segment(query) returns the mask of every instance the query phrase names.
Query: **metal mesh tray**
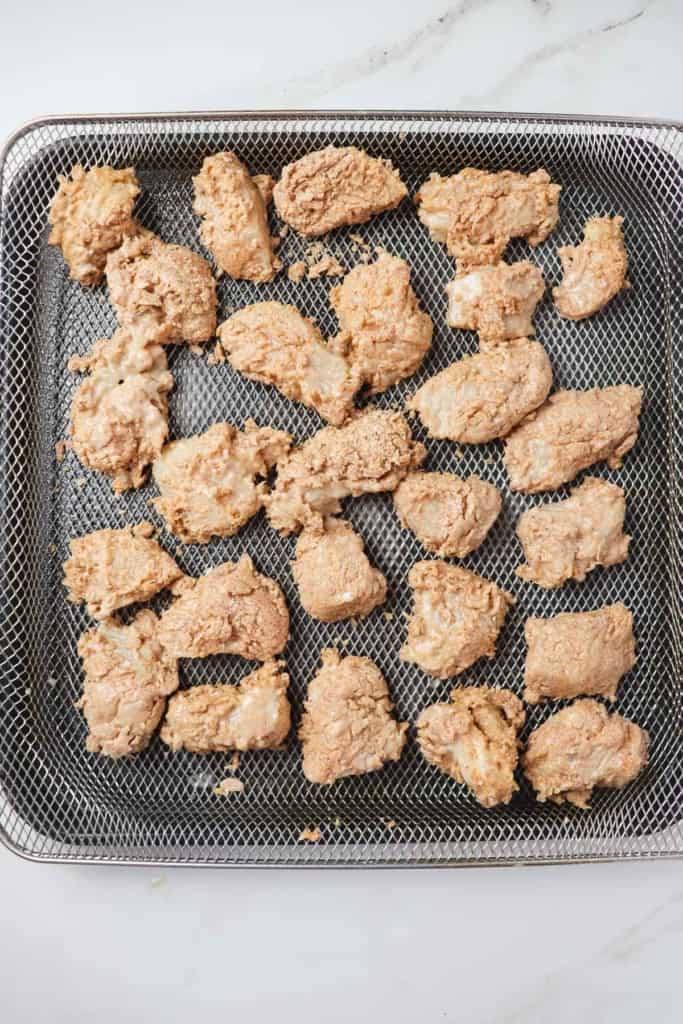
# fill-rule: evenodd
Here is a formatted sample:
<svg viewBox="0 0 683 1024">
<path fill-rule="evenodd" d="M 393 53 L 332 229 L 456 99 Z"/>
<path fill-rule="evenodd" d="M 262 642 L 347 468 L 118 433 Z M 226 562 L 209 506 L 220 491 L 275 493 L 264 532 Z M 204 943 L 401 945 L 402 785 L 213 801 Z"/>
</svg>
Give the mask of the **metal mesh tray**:
<svg viewBox="0 0 683 1024">
<path fill-rule="evenodd" d="M 677 125 L 524 115 L 362 112 L 118 116 L 44 120 L 30 125 L 10 140 L 1 168 L 0 305 L 1 369 L 0 513 L 2 661 L 0 665 L 0 834 L 10 848 L 32 859 L 190 864 L 335 865 L 507 863 L 674 855 L 683 852 L 683 773 L 681 769 L 681 488 L 679 450 L 683 425 L 681 398 L 681 129 Z M 68 357 L 110 333 L 116 324 L 104 287 L 91 291 L 69 281 L 59 251 L 47 245 L 46 213 L 59 174 L 78 162 L 136 166 L 143 188 L 137 216 L 161 237 L 200 250 L 191 204 L 191 177 L 208 153 L 234 148 L 254 171 L 278 175 L 283 164 L 327 143 L 358 145 L 397 164 L 412 193 L 432 169 L 448 175 L 466 165 L 528 172 L 542 165 L 563 187 L 560 225 L 547 242 L 530 252 L 550 284 L 561 276 L 556 246 L 577 241 L 588 215 L 623 213 L 632 287 L 593 318 L 579 324 L 560 320 L 547 297 L 536 314 L 537 335 L 550 353 L 557 387 L 585 387 L 625 382 L 645 385 L 641 438 L 620 472 L 596 471 L 626 487 L 632 554 L 627 563 L 550 593 L 520 582 L 513 574 L 522 557 L 513 529 L 522 510 L 542 500 L 509 492 L 498 445 L 464 448 L 430 440 L 427 468 L 479 474 L 503 489 L 505 510 L 485 544 L 464 563 L 517 594 L 501 636 L 495 662 L 480 662 L 457 681 L 463 685 L 484 681 L 521 691 L 524 618 L 625 600 L 635 615 L 640 660 L 621 688 L 616 708 L 651 732 L 652 754 L 648 769 L 626 790 L 596 792 L 591 812 L 536 803 L 525 782 L 509 806 L 484 811 L 467 792 L 421 760 L 412 738 L 398 764 L 322 789 L 305 781 L 293 730 L 286 751 L 243 754 L 240 775 L 247 788 L 240 798 L 218 799 L 210 789 L 225 773 L 226 757 L 169 753 L 157 738 L 143 754 L 116 762 L 85 753 L 83 717 L 72 707 L 82 685 L 75 643 L 88 622 L 84 611 L 65 602 L 60 569 L 71 536 L 148 517 L 152 485 L 115 499 L 106 480 L 82 468 L 72 453 L 58 464 L 54 444 L 65 435 L 76 379 L 65 370 Z M 261 514 L 231 540 L 185 547 L 164 531 L 161 542 L 193 576 L 245 551 L 284 587 L 293 617 L 287 659 L 296 721 L 323 645 L 373 657 L 388 679 L 400 718 L 412 721 L 426 704 L 446 698 L 452 683 L 434 683 L 398 658 L 410 602 L 406 571 L 425 552 L 396 521 L 387 495 L 348 502 L 345 510 L 389 584 L 388 604 L 360 624 L 325 625 L 311 620 L 300 607 L 288 565 L 295 544 L 272 531 Z M 240 426 L 247 415 L 305 438 L 321 425 L 314 413 L 188 351 L 171 348 L 170 436 L 191 435 L 224 418 Z M 415 289 L 435 324 L 433 350 L 416 376 L 375 400 L 380 407 L 397 407 L 422 381 L 476 346 L 475 336 L 446 328 L 444 285 L 452 275 L 452 262 L 421 226 L 409 202 L 355 231 L 411 262 Z M 294 303 L 329 335 L 336 329 L 324 279 L 293 284 L 281 273 L 272 284 L 257 287 L 222 278 L 219 313 L 264 298 Z M 181 663 L 182 685 L 241 678 L 249 665 L 228 656 Z M 348 267 L 358 261 L 349 229 L 341 229 L 328 242 Z M 301 254 L 301 241 L 290 231 L 281 250 L 288 264 Z M 553 709 L 530 707 L 524 737 Z M 317 826 L 322 836 L 315 845 L 298 841 L 301 830 Z M 522 242 L 510 246 L 510 259 L 531 254 Z"/>
</svg>

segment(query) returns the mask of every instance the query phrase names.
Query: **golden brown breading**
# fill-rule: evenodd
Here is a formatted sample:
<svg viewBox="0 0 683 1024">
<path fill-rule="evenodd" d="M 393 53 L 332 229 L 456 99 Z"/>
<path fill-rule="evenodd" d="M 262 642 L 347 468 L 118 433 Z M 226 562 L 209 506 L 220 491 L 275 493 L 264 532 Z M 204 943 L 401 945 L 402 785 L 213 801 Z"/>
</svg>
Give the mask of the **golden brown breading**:
<svg viewBox="0 0 683 1024">
<path fill-rule="evenodd" d="M 614 701 L 621 677 L 632 669 L 636 661 L 632 614 L 621 602 L 589 612 L 560 614 L 549 619 L 529 618 L 524 626 L 527 649 L 524 679 L 525 684 L 524 699 L 532 705 L 547 699 L 562 699 L 585 695 L 598 695 Z"/>
<path fill-rule="evenodd" d="M 325 622 L 334 622 L 349 618 L 363 618 L 385 600 L 387 587 L 385 578 L 380 571 L 372 567 L 364 551 L 363 540 L 346 521 L 331 517 L 325 520 L 323 528 L 306 530 L 299 537 L 296 547 L 296 560 L 292 562 L 292 573 L 298 588 L 302 606 L 312 617 Z"/>
<path fill-rule="evenodd" d="M 154 538 L 154 528 L 151 523 L 142 522 L 134 526 L 96 531 L 70 541 L 71 557 L 63 563 L 64 584 L 68 591 L 68 599 L 74 603 L 85 602 L 89 613 L 96 619 L 108 618 L 116 610 L 129 604 L 146 601 L 182 577 L 183 573 L 172 558 L 163 550 Z"/>
<path fill-rule="evenodd" d="M 326 420 L 340 426 L 352 411 L 354 397 L 362 382 L 359 372 L 348 364 L 344 358 L 327 345 L 315 324 L 292 306 L 272 301 L 247 306 L 233 314 L 218 329 L 219 341 L 213 359 L 220 362 L 225 356 L 234 368 L 252 380 L 277 387 L 287 397 L 313 408 Z"/>
<path fill-rule="evenodd" d="M 168 652 L 178 658 L 201 657 L 219 653 L 236 654 L 251 660 L 265 661 L 281 653 L 287 643 L 289 634 L 289 615 L 282 591 L 275 581 L 257 572 L 249 556 L 244 554 L 237 563 L 225 562 L 194 581 L 189 579 L 181 594 L 161 616 L 159 626 L 159 638 Z"/>
<path fill-rule="evenodd" d="M 329 146 L 323 149 L 309 153 L 300 159 L 285 166 L 273 192 L 274 201 L 278 214 L 284 221 L 305 236 L 318 236 L 343 225 L 362 223 L 377 214 L 395 208 L 408 193 L 391 161 L 372 157 L 354 146 L 342 147 Z"/>
<path fill-rule="evenodd" d="M 217 297 L 215 282 L 208 263 L 203 257 L 184 246 L 165 243 L 151 232 L 141 229 L 135 236 L 125 239 L 119 248 L 106 258 L 106 274 L 110 298 L 121 326 L 139 327 L 147 323 L 165 331 L 164 344 L 185 342 L 195 344 L 209 340 L 215 334 Z"/>
<path fill-rule="evenodd" d="M 552 184 L 546 170 L 540 169 L 528 175 L 507 171 L 494 173 L 469 167 L 446 179 L 434 173 L 423 184 L 415 197 L 419 217 L 436 241 L 446 242 L 450 253 L 457 259 L 459 272 L 485 264 L 498 263 L 512 238 L 523 237 L 532 247 L 546 239 L 558 223 L 560 185 Z"/>
<path fill-rule="evenodd" d="M 584 581 L 588 573 L 598 566 L 610 566 L 626 561 L 631 537 L 623 533 L 625 510 L 625 494 L 620 487 L 598 478 L 586 477 L 581 485 L 573 490 L 571 496 L 563 501 L 527 510 L 520 518 L 516 531 L 522 545 L 527 563 L 516 568 L 517 575 L 544 588 L 561 587 L 569 579 Z"/>
<path fill-rule="evenodd" d="M 532 319 L 536 306 L 543 296 L 545 285 L 541 271 L 533 264 L 526 260 L 510 264 L 501 263 L 477 268 L 468 273 L 457 276 L 446 288 L 448 299 L 447 322 L 450 327 L 478 331 L 480 347 L 503 340 L 526 337 L 534 333 Z"/>
<path fill-rule="evenodd" d="M 497 638 L 509 606 L 515 602 L 513 596 L 482 577 L 464 569 L 439 560 L 415 562 L 409 573 L 408 582 L 413 591 L 414 608 L 408 623 L 407 639 L 399 653 L 401 660 L 417 664 L 426 674 L 443 679 L 462 673 L 481 657 L 494 658 Z"/>
<path fill-rule="evenodd" d="M 537 341 L 519 338 L 477 354 L 465 357 L 429 379 L 406 403 L 406 407 L 417 411 L 430 436 L 468 443 L 480 444 L 505 436 L 526 416 L 545 402 L 552 385 L 552 369 L 545 350 Z"/>
<path fill-rule="evenodd" d="M 268 226 L 267 207 L 272 191 L 272 179 L 266 175 L 251 177 L 247 169 L 232 152 L 226 151 L 204 159 L 200 173 L 193 180 L 195 196 L 193 206 L 194 212 L 201 217 L 200 236 L 204 244 L 211 252 L 218 266 L 231 277 L 260 283 L 271 281 L 282 265 L 273 252 L 273 243 Z"/>
<path fill-rule="evenodd" d="M 337 348 L 360 373 L 363 380 L 369 384 L 371 394 L 378 393 L 415 372 L 430 349 L 433 327 L 430 317 L 420 309 L 417 298 L 410 284 L 410 268 L 406 261 L 382 252 L 374 264 L 357 266 L 344 278 L 343 282 L 330 291 L 330 303 L 339 320 L 340 332 L 333 342 Z"/>
<path fill-rule="evenodd" d="M 609 714 L 603 705 L 592 699 L 582 699 L 555 713 L 531 734 L 522 762 L 524 773 L 536 791 L 537 800 L 541 802 L 548 800 L 560 804 L 566 801 L 586 810 L 594 787 L 621 788 L 635 779 L 647 762 L 649 737 L 646 731 L 615 713 Z"/>
<path fill-rule="evenodd" d="M 558 251 L 564 274 L 562 283 L 553 289 L 553 297 L 560 316 L 575 320 L 586 318 L 599 310 L 621 290 L 629 287 L 626 277 L 628 266 L 628 256 L 625 248 L 622 229 L 623 217 L 594 218 L 587 221 L 584 230 L 584 240 L 577 246 L 560 247 Z"/>
<path fill-rule="evenodd" d="M 75 706 L 83 710 L 89 731 L 85 746 L 89 751 L 116 758 L 141 751 L 147 746 L 165 710 L 166 698 L 178 688 L 179 683 L 176 659 L 163 648 L 159 640 L 157 616 L 150 610 L 141 610 L 129 625 L 123 626 L 113 618 L 104 620 L 81 636 L 78 647 L 85 674 L 83 696 Z"/>
<path fill-rule="evenodd" d="M 346 497 L 393 490 L 408 472 L 424 460 L 426 453 L 424 446 L 412 440 L 409 425 L 399 413 L 370 408 L 360 413 L 342 428 L 325 427 L 294 450 L 278 464 L 277 482 L 265 500 L 269 522 L 285 535 L 306 526 L 321 528 L 323 517 L 340 511 L 340 500 Z"/>
<path fill-rule="evenodd" d="M 502 505 L 501 495 L 496 487 L 474 475 L 464 481 L 453 474 L 437 472 L 412 472 L 401 482 L 393 495 L 394 508 L 402 525 L 413 532 L 426 549 L 443 557 L 449 556 L 464 557 L 480 546 L 498 516 Z"/>
<path fill-rule="evenodd" d="M 213 536 L 230 537 L 261 508 L 267 489 L 265 482 L 255 483 L 256 476 L 265 477 L 271 467 L 290 450 L 291 438 L 289 434 L 267 427 L 259 427 L 249 419 L 241 432 L 226 422 L 215 424 L 204 433 L 168 443 L 153 464 L 153 477 L 162 495 L 153 504 L 164 518 L 168 529 L 187 543 L 208 543 Z"/>
<path fill-rule="evenodd" d="M 504 461 L 512 490 L 530 493 L 554 489 L 571 480 L 582 470 L 604 459 L 611 469 L 621 467 L 623 456 L 636 444 L 643 389 L 627 385 L 610 387 L 585 391 L 559 391 L 552 395 L 546 403 L 518 426 L 506 439 Z"/>
<path fill-rule="evenodd" d="M 368 658 L 352 656 L 342 658 L 336 650 L 327 648 L 321 652 L 322 666 L 309 685 L 299 735 L 303 750 L 303 773 L 310 782 L 328 785 L 341 778 L 378 770 L 388 762 L 398 760 L 406 740 L 408 723 L 397 723 L 391 714 L 393 710 L 386 681 L 377 666 Z"/>
<path fill-rule="evenodd" d="M 135 230 L 132 214 L 134 204 L 140 190 L 133 168 L 114 169 L 109 166 L 95 167 L 86 172 L 80 165 L 75 165 L 68 176 L 59 175 L 59 187 L 50 207 L 47 220 L 53 227 L 48 240 L 50 244 L 60 247 L 69 269 L 71 278 L 85 285 L 96 285 L 102 280 L 107 254 L 120 245 L 124 237 Z"/>
<path fill-rule="evenodd" d="M 518 787 L 514 775 L 518 760 L 519 743 L 516 734 L 525 722 L 525 714 L 522 703 L 516 695 L 508 690 L 478 686 L 451 690 L 451 704 L 438 703 L 423 709 L 417 720 L 417 740 L 424 758 L 458 782 L 466 784 L 481 805 L 486 807 L 507 804 Z"/>
<path fill-rule="evenodd" d="M 160 735 L 162 741 L 174 751 L 182 749 L 201 754 L 234 750 L 242 751 L 275 748 L 284 742 L 291 725 L 290 704 L 286 694 L 289 681 L 284 662 L 270 660 L 244 677 L 237 686 L 223 684 L 195 686 L 177 693 L 170 700 Z"/>
</svg>

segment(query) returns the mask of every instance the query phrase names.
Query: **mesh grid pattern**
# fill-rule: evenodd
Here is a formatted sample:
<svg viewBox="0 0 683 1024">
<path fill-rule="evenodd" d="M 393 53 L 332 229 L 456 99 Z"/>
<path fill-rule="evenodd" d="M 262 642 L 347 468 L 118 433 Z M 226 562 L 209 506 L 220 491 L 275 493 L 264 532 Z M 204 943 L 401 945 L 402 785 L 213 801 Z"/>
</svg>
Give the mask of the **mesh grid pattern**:
<svg viewBox="0 0 683 1024">
<path fill-rule="evenodd" d="M 491 115 L 269 115 L 56 119 L 32 125 L 10 143 L 2 169 L 0 259 L 1 406 L 0 503 L 2 662 L 0 669 L 0 833 L 11 848 L 36 859 L 205 864 L 383 864 L 496 863 L 671 855 L 683 851 L 683 779 L 681 775 L 681 487 L 676 451 L 681 442 L 681 131 L 674 126 Z M 624 382 L 645 385 L 639 444 L 616 473 L 602 465 L 590 471 L 625 486 L 632 553 L 628 562 L 551 593 L 521 582 L 513 573 L 523 556 L 513 528 L 526 507 L 567 495 L 529 497 L 508 491 L 499 444 L 459 448 L 447 442 L 429 441 L 426 468 L 480 475 L 503 490 L 504 510 L 484 545 L 461 563 L 512 591 L 517 599 L 500 636 L 496 661 L 478 663 L 456 681 L 463 686 L 484 682 L 521 691 L 526 617 L 587 610 L 621 599 L 634 611 L 640 659 L 621 687 L 616 709 L 651 731 L 651 764 L 635 784 L 620 792 L 596 792 L 591 812 L 536 803 L 525 782 L 510 806 L 484 811 L 465 790 L 421 760 L 412 736 L 400 761 L 379 772 L 321 789 L 305 782 L 294 731 L 285 750 L 241 755 L 242 797 L 214 798 L 211 787 L 226 774 L 227 755 L 171 754 L 156 737 L 146 752 L 115 762 L 84 751 L 85 722 L 73 706 L 83 683 L 75 643 L 89 623 L 85 612 L 66 603 L 60 581 L 69 537 L 154 516 L 148 504 L 154 485 L 114 498 L 107 480 L 83 469 L 72 452 L 58 464 L 53 445 L 66 434 L 70 401 L 79 379 L 66 372 L 67 359 L 112 332 L 116 322 L 104 288 L 85 289 L 69 280 L 59 252 L 47 244 L 46 213 L 57 179 L 76 162 L 136 166 L 143 190 L 136 213 L 143 224 L 164 238 L 201 251 L 191 207 L 191 178 L 207 154 L 233 148 L 252 170 L 277 176 L 283 164 L 326 144 L 355 144 L 395 162 L 412 193 L 433 169 L 447 175 L 469 165 L 526 172 L 543 165 L 563 187 L 560 225 L 547 242 L 534 249 L 515 241 L 507 258 L 532 258 L 551 285 L 561 278 L 556 246 L 577 243 L 589 215 L 623 213 L 632 288 L 582 324 L 560 320 L 547 294 L 536 315 L 537 335 L 551 356 L 557 387 L 583 388 Z M 387 677 L 399 718 L 413 722 L 425 705 L 447 697 L 452 683 L 436 683 L 397 658 L 411 601 L 406 573 L 425 553 L 394 515 L 387 495 L 348 501 L 344 512 L 364 538 L 368 555 L 389 581 L 388 603 L 359 624 L 319 624 L 300 608 L 289 567 L 295 540 L 279 537 L 260 514 L 235 537 L 205 546 L 183 545 L 164 530 L 160 541 L 188 574 L 197 575 L 244 551 L 285 590 L 293 621 L 287 655 L 295 722 L 324 645 L 373 658 Z M 365 225 L 333 232 L 326 243 L 348 268 L 359 260 L 352 232 L 410 261 L 416 293 L 435 322 L 433 348 L 417 375 L 374 400 L 379 407 L 398 407 L 425 379 L 476 347 L 476 336 L 446 327 L 444 287 L 454 270 L 444 247 L 432 243 L 409 202 Z M 248 416 L 304 439 L 321 425 L 316 414 L 181 347 L 167 350 L 176 385 L 170 399 L 170 437 L 189 436 L 224 418 L 240 427 Z M 296 305 L 328 335 L 337 330 L 325 279 L 294 284 L 282 273 L 268 286 L 220 279 L 220 317 L 255 300 L 275 299 Z M 219 656 L 181 663 L 181 685 L 238 680 L 252 667 L 241 659 Z M 280 251 L 287 265 L 302 256 L 302 241 L 290 231 Z M 554 706 L 529 709 L 523 738 L 552 712 Z M 320 827 L 319 844 L 298 842 L 302 828 Z M 414 436 L 426 440 L 416 420 Z"/>
</svg>

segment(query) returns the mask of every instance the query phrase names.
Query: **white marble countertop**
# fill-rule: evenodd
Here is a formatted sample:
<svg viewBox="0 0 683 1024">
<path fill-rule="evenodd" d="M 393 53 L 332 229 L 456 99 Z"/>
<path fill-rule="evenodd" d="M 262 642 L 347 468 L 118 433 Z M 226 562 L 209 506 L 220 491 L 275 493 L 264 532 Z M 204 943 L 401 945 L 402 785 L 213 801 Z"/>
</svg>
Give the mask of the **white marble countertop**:
<svg viewBox="0 0 683 1024">
<path fill-rule="evenodd" d="M 184 1022 L 210 1011 L 240 1011 L 250 1022 L 365 1021 L 422 1024 L 450 1020 L 475 1024 L 568 1024 L 575 1021 L 672 1024 L 683 1015 L 683 875 L 680 862 L 473 870 L 271 872 L 89 868 L 33 865 L 0 849 L 0 1019 L 6 1024 L 144 1021 Z M 677 0 L 459 0 L 313 2 L 238 4 L 226 0 L 193 5 L 169 0 L 153 12 L 144 3 L 121 0 L 116 5 L 22 0 L 0 21 L 0 137 L 35 115 L 52 112 L 304 107 L 491 109 L 681 117 L 683 8 Z"/>
</svg>

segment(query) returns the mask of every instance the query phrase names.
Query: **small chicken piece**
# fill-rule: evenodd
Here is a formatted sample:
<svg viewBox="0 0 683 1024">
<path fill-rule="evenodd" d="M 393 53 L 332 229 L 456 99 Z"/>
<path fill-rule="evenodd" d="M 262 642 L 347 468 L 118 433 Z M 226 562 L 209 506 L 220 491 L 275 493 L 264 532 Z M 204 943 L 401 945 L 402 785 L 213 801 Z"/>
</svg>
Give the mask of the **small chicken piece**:
<svg viewBox="0 0 683 1024">
<path fill-rule="evenodd" d="M 643 389 L 626 385 L 581 391 L 562 390 L 553 394 L 545 404 L 517 427 L 506 439 L 504 461 L 512 490 L 532 493 L 555 489 L 570 481 L 583 469 L 604 460 L 612 470 L 621 467 L 623 456 L 636 444 Z"/>
<path fill-rule="evenodd" d="M 85 601 L 89 613 L 96 619 L 109 618 L 115 610 L 130 604 L 146 601 L 181 578 L 184 574 L 175 562 L 160 546 L 154 538 L 154 528 L 151 523 L 142 522 L 133 527 L 129 526 L 119 529 L 104 529 L 70 540 L 71 558 L 63 563 L 64 584 L 68 591 L 69 600 L 77 604 Z"/>
<path fill-rule="evenodd" d="M 217 297 L 215 282 L 208 263 L 203 257 L 184 246 L 166 243 L 150 232 L 141 228 L 136 235 L 125 239 L 119 248 L 106 258 L 106 274 L 110 298 L 121 326 L 137 326 L 150 323 L 165 331 L 164 343 L 182 343 L 197 344 L 209 340 L 215 334 Z"/>
<path fill-rule="evenodd" d="M 458 271 L 463 272 L 476 266 L 498 263 L 511 239 L 522 236 L 532 247 L 545 240 L 554 229 L 559 219 L 559 196 L 562 186 L 552 183 L 546 171 L 541 169 L 527 175 L 506 171 L 494 173 L 472 168 L 467 168 L 446 179 L 435 173 L 422 185 L 415 198 L 419 218 L 427 227 L 434 240 L 447 243 L 448 251 L 458 262 Z"/>
<path fill-rule="evenodd" d="M 452 690 L 450 704 L 438 703 L 424 709 L 417 719 L 417 740 L 424 758 L 457 782 L 466 784 L 481 805 L 488 807 L 508 803 L 518 788 L 514 775 L 518 760 L 519 743 L 516 734 L 525 722 L 525 714 L 522 703 L 516 695 L 508 690 L 479 686 Z"/>
<path fill-rule="evenodd" d="M 398 172 L 388 160 L 372 157 L 354 146 L 342 147 L 329 146 L 323 149 L 309 153 L 300 159 L 285 166 L 273 192 L 276 209 L 282 220 L 305 236 L 319 236 L 341 226 L 365 222 L 375 215 L 396 208 L 408 193 Z"/>
<path fill-rule="evenodd" d="M 406 404 L 406 408 L 416 410 L 431 437 L 448 439 L 466 443 L 480 444 L 505 436 L 531 412 L 541 406 L 549 394 L 552 384 L 552 368 L 544 348 L 536 341 L 521 338 L 464 358 L 429 379 Z"/>
<path fill-rule="evenodd" d="M 179 684 L 177 661 L 161 645 L 158 634 L 158 619 L 151 610 L 141 610 L 129 625 L 123 626 L 113 618 L 104 620 L 81 636 L 78 647 L 85 674 L 83 697 L 75 705 L 84 712 L 89 731 L 86 741 L 86 750 L 115 758 L 138 752 L 147 747 L 166 707 L 166 698 L 176 690 Z"/>
<path fill-rule="evenodd" d="M 340 500 L 350 496 L 394 490 L 409 471 L 422 463 L 426 455 L 424 446 L 412 440 L 409 425 L 400 413 L 370 408 L 360 413 L 342 428 L 327 427 L 319 431 L 279 462 L 276 482 L 271 493 L 264 499 L 270 524 L 285 535 L 305 527 L 321 528 L 325 516 L 340 512 Z"/>
<path fill-rule="evenodd" d="M 70 272 L 70 277 L 84 285 L 97 285 L 103 276 L 107 254 L 118 247 L 125 236 L 135 230 L 132 211 L 140 189 L 133 168 L 115 169 L 109 166 L 95 167 L 86 172 L 80 165 L 75 165 L 68 176 L 59 175 L 59 188 L 50 206 L 48 221 L 52 227 L 48 243 L 60 247 Z"/>
<path fill-rule="evenodd" d="M 199 754 L 237 750 L 242 751 L 275 748 L 283 743 L 289 731 L 291 722 L 290 704 L 286 694 L 289 681 L 284 662 L 270 660 L 243 678 L 239 685 L 199 685 L 176 693 L 170 700 L 160 735 L 162 741 L 174 751 L 182 749 Z"/>
<path fill-rule="evenodd" d="M 213 536 L 224 537 L 232 536 L 261 508 L 267 489 L 265 482 L 255 483 L 255 477 L 265 477 L 271 467 L 288 452 L 291 442 L 290 434 L 267 427 L 259 427 L 249 419 L 242 432 L 227 423 L 214 424 L 205 433 L 168 443 L 153 464 L 153 477 L 162 495 L 153 504 L 165 520 L 168 529 L 186 543 L 208 543 Z"/>
<path fill-rule="evenodd" d="M 527 564 L 519 566 L 516 571 L 519 577 L 548 589 L 562 586 L 568 580 L 584 581 L 588 573 L 598 566 L 610 566 L 626 561 L 631 537 L 623 533 L 625 510 L 625 494 L 620 487 L 598 478 L 587 477 L 579 487 L 575 488 L 569 498 L 551 505 L 530 509 L 521 516 L 517 528 L 517 534 L 524 549 Z"/>
<path fill-rule="evenodd" d="M 347 522 L 331 517 L 325 520 L 324 528 L 305 530 L 299 537 L 296 547 L 296 560 L 292 562 L 292 571 L 303 607 L 313 618 L 326 622 L 334 622 L 349 618 L 363 618 L 385 600 L 387 587 L 385 578 L 379 570 L 373 568 L 364 552 L 363 540 Z"/>
<path fill-rule="evenodd" d="M 494 658 L 497 638 L 510 605 L 514 603 L 513 596 L 489 581 L 469 571 L 442 561 L 418 561 L 410 570 L 408 581 L 413 591 L 414 609 L 408 623 L 407 639 L 399 653 L 401 660 L 417 664 L 424 672 L 436 678 L 445 679 L 463 672 L 482 657 Z"/>
<path fill-rule="evenodd" d="M 433 328 L 431 318 L 420 309 L 417 298 L 410 284 L 410 268 L 406 261 L 382 252 L 374 264 L 357 266 L 344 278 L 343 282 L 330 291 L 330 302 L 339 320 L 340 333 L 334 341 L 335 346 L 360 373 L 363 380 L 369 384 L 371 394 L 379 393 L 416 371 L 430 348 Z"/>
<path fill-rule="evenodd" d="M 613 701 L 621 678 L 634 666 L 636 659 L 632 614 L 621 602 L 589 612 L 560 614 L 549 619 L 529 618 L 525 625 L 525 635 L 528 649 L 526 658 L 524 680 L 525 684 L 524 699 L 532 705 L 548 699 L 562 699 L 585 695 L 598 695 Z"/>
<path fill-rule="evenodd" d="M 536 307 L 544 294 L 545 286 L 541 271 L 527 260 L 511 264 L 500 263 L 490 266 L 481 267 L 456 277 L 446 288 L 448 299 L 447 322 L 449 326 L 478 332 L 480 347 L 484 348 L 491 343 L 533 335 L 532 317 Z"/>
<path fill-rule="evenodd" d="M 275 581 L 257 572 L 250 557 L 244 554 L 237 563 L 224 563 L 197 579 L 188 581 L 181 594 L 160 617 L 159 638 L 167 651 L 177 658 L 203 657 L 220 653 L 236 654 L 251 660 L 265 661 L 281 653 L 287 643 L 289 634 L 289 616 L 283 593 Z"/>
<path fill-rule="evenodd" d="M 464 481 L 453 474 L 437 472 L 412 472 L 401 482 L 393 495 L 394 508 L 402 525 L 413 532 L 426 549 L 442 557 L 451 556 L 463 558 L 480 546 L 499 514 L 502 506 L 501 494 L 496 487 L 474 475 Z"/>
<path fill-rule="evenodd" d="M 272 189 L 272 179 L 264 174 L 252 178 L 246 168 L 232 152 L 227 151 L 205 158 L 199 175 L 193 178 L 195 196 L 192 210 L 201 218 L 200 235 L 202 241 L 212 254 L 218 266 L 231 277 L 261 283 L 271 281 L 282 265 L 273 252 L 273 241 L 268 226 L 267 207 Z"/>
<path fill-rule="evenodd" d="M 621 788 L 634 780 L 647 763 L 649 737 L 646 731 L 616 713 L 610 715 L 603 705 L 592 699 L 582 699 L 557 712 L 531 733 L 522 762 L 524 773 L 535 790 L 540 803 L 549 800 L 560 805 L 566 801 L 587 810 L 594 787 Z"/>
<path fill-rule="evenodd" d="M 391 715 L 392 710 L 387 683 L 377 666 L 369 658 L 352 656 L 342 658 L 335 649 L 327 648 L 321 652 L 322 666 L 309 685 L 299 735 L 303 750 L 303 772 L 309 782 L 326 785 L 348 776 L 362 774 L 380 769 L 388 762 L 398 760 L 406 741 L 407 723 L 398 723 Z"/>
<path fill-rule="evenodd" d="M 564 274 L 562 283 L 553 289 L 553 296 L 557 310 L 562 317 L 574 320 L 581 320 L 595 313 L 605 305 L 621 290 L 629 287 L 626 277 L 628 266 L 628 255 L 624 244 L 622 228 L 623 216 L 589 219 L 585 225 L 583 242 L 577 246 L 560 247 L 558 251 Z"/>
</svg>

